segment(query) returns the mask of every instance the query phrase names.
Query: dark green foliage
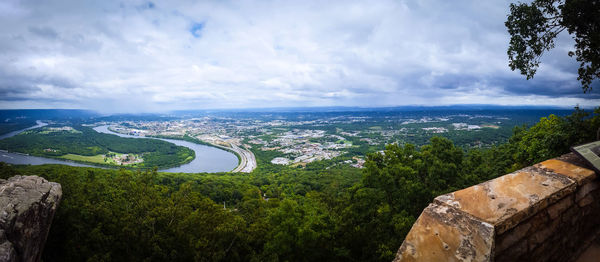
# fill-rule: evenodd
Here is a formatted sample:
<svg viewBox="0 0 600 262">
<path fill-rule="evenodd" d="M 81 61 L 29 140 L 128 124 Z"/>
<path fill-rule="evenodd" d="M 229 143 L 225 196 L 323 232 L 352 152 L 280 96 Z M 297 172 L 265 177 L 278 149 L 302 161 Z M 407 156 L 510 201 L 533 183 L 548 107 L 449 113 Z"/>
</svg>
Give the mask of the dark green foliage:
<svg viewBox="0 0 600 262">
<path fill-rule="evenodd" d="M 232 174 L 166 174 L 151 172 L 136 172 L 128 170 L 107 170 L 56 165 L 28 166 L 12 166 L 0 163 L 0 179 L 16 175 L 39 175 L 62 184 L 63 190 L 63 200 L 54 221 L 44 256 L 44 261 L 211 261 L 215 260 L 252 261 L 302 260 L 311 261 L 335 258 L 332 249 L 322 247 L 335 245 L 334 235 L 336 228 L 335 213 L 331 212 L 330 202 L 348 186 L 357 182 L 360 176 L 359 170 L 346 167 L 315 172 L 291 169 L 278 173 L 253 173 L 248 175 Z M 228 209 L 223 210 L 223 202 Z"/>
<path fill-rule="evenodd" d="M 424 146 L 391 144 L 381 153 L 369 154 L 364 171 L 324 161 L 302 169 L 270 164 L 271 151 L 255 151 L 260 166 L 251 174 L 176 174 L 83 168 L 55 165 L 31 166 L 10 166 L 0 162 L 0 179 L 15 175 L 39 175 L 62 184 L 64 195 L 51 229 L 44 255 L 44 261 L 296 261 L 390 261 L 421 211 L 435 196 L 494 178 L 536 162 L 568 152 L 571 145 L 594 140 L 596 131 L 600 126 L 600 108 L 592 116 L 577 108 L 570 117 L 549 116 L 530 128 L 518 127 L 508 143 L 488 149 L 463 150 L 446 138 L 434 137 Z"/>
<path fill-rule="evenodd" d="M 55 218 L 45 250 L 44 261 L 170 261 L 219 260 L 237 255 L 228 252 L 226 247 L 235 245 L 236 241 L 242 235 L 243 220 L 193 190 L 190 181 L 177 187 L 171 187 L 155 184 L 157 172 L 141 172 L 106 170 L 60 166 L 38 166 L 17 170 L 2 165 L 2 177 L 18 174 L 43 174 L 44 178 L 61 183 L 63 190 L 63 199 Z"/>
<path fill-rule="evenodd" d="M 563 117 L 559 117 L 552 115 L 546 118 L 542 118 L 540 122 L 529 129 L 523 127 L 515 129 L 515 133 L 511 139 L 510 143 L 515 145 L 515 163 L 525 166 L 534 163 L 539 162 L 558 155 L 563 154 L 568 152 L 570 147 L 595 140 L 597 131 L 600 126 L 600 108 L 595 110 L 593 118 L 586 112 L 576 107 L 571 116 Z"/>
<path fill-rule="evenodd" d="M 394 144 L 387 146 L 383 154 L 373 154 L 368 157 L 362 182 L 354 187 L 350 194 L 349 206 L 345 209 L 343 214 L 348 217 L 344 220 L 344 233 L 348 234 L 343 238 L 351 241 L 348 245 L 352 247 L 353 257 L 359 257 L 363 260 L 392 260 L 395 253 L 410 228 L 424 207 L 437 195 L 451 191 L 479 182 L 481 178 L 473 176 L 465 167 L 473 164 L 466 161 L 463 150 L 454 146 L 450 140 L 438 137 L 433 137 L 428 145 L 423 146 L 419 149 L 412 145 L 399 146 Z"/>
<path fill-rule="evenodd" d="M 383 154 L 379 153 L 369 155 L 365 168 L 362 181 L 351 188 L 343 203 L 340 235 L 344 248 L 348 248 L 352 258 L 359 260 L 371 260 L 391 261 L 411 226 L 424 208 L 438 195 L 453 191 L 497 177 L 529 165 L 569 152 L 569 147 L 575 145 L 596 140 L 596 131 L 600 126 L 600 107 L 592 116 L 577 107 L 572 115 L 564 117 L 548 116 L 529 129 L 525 127 L 517 128 L 508 143 L 485 150 L 473 149 L 466 152 L 455 146 L 447 138 L 433 137 L 428 144 L 418 148 L 410 144 L 402 146 L 393 144 L 387 146 Z"/>
<path fill-rule="evenodd" d="M 510 4 L 510 13 L 505 24 L 511 37 L 510 44 L 508 49 L 509 65 L 512 70 L 517 69 L 529 79 L 533 77 L 540 63 L 540 58 L 544 52 L 554 48 L 554 39 L 565 29 L 572 35 L 575 41 L 575 52 L 570 51 L 568 56 L 575 56 L 580 65 L 578 72 L 584 93 L 591 90 L 593 80 L 600 78 L 600 0 L 536 0 L 530 3 Z"/>
<path fill-rule="evenodd" d="M 27 128 L 35 125 L 35 121 L 31 120 L 27 121 L 6 121 L 2 123 L 0 123 L 0 135 L 19 130 Z"/>
</svg>

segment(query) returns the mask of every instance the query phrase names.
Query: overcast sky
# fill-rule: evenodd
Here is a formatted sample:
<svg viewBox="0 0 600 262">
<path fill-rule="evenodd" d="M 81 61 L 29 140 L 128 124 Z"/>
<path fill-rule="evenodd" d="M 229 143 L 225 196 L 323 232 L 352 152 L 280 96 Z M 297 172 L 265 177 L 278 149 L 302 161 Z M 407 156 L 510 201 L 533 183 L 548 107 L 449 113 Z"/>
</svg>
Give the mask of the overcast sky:
<svg viewBox="0 0 600 262">
<path fill-rule="evenodd" d="M 322 106 L 351 106 L 374 107 L 409 105 L 475 104 L 589 106 L 600 105 L 599 89 L 584 95 L 577 80 L 577 63 L 566 54 L 574 45 L 569 35 L 562 35 L 555 49 L 544 57 L 542 65 L 534 79 L 528 81 L 518 73 L 509 70 L 506 52 L 509 37 L 504 26 L 510 1 L 427 1 L 309 1 L 151 1 L 27 1 L 1 0 L 0 5 L 0 108 L 83 108 L 111 112 L 148 112 L 181 109 Z"/>
</svg>

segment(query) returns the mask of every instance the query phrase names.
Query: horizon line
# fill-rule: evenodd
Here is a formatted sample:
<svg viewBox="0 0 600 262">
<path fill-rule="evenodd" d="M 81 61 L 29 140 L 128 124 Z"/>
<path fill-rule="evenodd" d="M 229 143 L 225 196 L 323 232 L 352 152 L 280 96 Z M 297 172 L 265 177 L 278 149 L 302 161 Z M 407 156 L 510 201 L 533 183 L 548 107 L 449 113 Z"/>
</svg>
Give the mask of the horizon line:
<svg viewBox="0 0 600 262">
<path fill-rule="evenodd" d="M 254 112 L 281 110 L 297 110 L 308 109 L 312 111 L 320 109 L 330 110 L 335 109 L 342 109 L 347 110 L 351 109 L 368 110 L 384 110 L 408 108 L 429 108 L 433 109 L 437 108 L 466 107 L 471 107 L 471 109 L 477 109 L 477 107 L 487 107 L 482 109 L 489 109 L 496 108 L 500 109 L 504 108 L 509 109 L 525 109 L 529 108 L 534 109 L 572 109 L 576 107 L 584 109 L 594 109 L 594 106 L 582 106 L 578 105 L 572 106 L 550 105 L 510 105 L 488 104 L 460 104 L 438 105 L 422 105 L 415 104 L 411 105 L 383 106 L 309 106 L 271 107 L 252 107 L 230 108 L 218 108 L 196 109 L 182 109 L 158 111 L 136 112 L 129 112 L 125 111 L 116 113 L 105 113 L 100 110 L 81 108 L 1 108 L 0 111 L 12 111 L 21 110 L 25 111 L 44 110 L 61 110 L 84 111 L 106 114 L 149 114 L 170 113 L 192 111 L 256 111 Z"/>
</svg>

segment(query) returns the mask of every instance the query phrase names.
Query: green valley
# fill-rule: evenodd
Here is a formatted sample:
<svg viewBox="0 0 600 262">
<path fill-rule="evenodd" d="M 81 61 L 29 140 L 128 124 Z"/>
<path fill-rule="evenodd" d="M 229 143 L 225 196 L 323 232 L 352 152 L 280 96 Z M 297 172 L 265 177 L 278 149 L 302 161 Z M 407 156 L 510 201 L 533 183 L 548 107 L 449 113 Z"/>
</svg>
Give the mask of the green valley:
<svg viewBox="0 0 600 262">
<path fill-rule="evenodd" d="M 270 162 L 279 152 L 252 147 L 259 166 L 250 173 L 167 173 L 152 171 L 104 169 L 58 165 L 11 165 L 0 162 L 0 179 L 18 175 L 36 175 L 61 184 L 64 196 L 53 222 L 43 257 L 44 261 L 357 261 L 391 261 L 407 233 L 423 209 L 436 196 L 491 179 L 569 151 L 569 146 L 594 140 L 600 124 L 600 108 L 593 113 L 577 109 L 566 116 L 549 115 L 530 127 L 515 127 L 506 142 L 484 148 L 475 147 L 465 148 L 448 138 L 435 136 L 422 145 L 407 143 L 388 144 L 382 152 L 366 153 L 364 168 L 357 168 L 348 161 L 352 152 L 330 159 L 313 161 L 304 165 L 283 165 Z M 105 161 L 99 155 L 110 155 L 115 146 L 94 135 L 95 143 L 81 137 L 77 140 L 83 150 L 60 156 L 89 161 Z M 69 150 L 66 139 L 88 133 L 89 129 L 75 127 L 80 133 L 62 131 L 40 135 L 44 128 L 14 137 L 22 141 L 41 137 L 56 134 L 56 149 Z M 150 139 L 117 140 L 124 143 L 157 142 Z"/>
<path fill-rule="evenodd" d="M 50 125 L 45 127 L 26 131 L 13 137 L 0 140 L 0 148 L 12 152 L 18 152 L 38 156 L 63 159 L 98 165 L 119 166 L 137 168 L 163 168 L 181 165 L 192 161 L 195 157 L 194 151 L 186 147 L 178 146 L 168 142 L 155 139 L 145 139 L 125 138 L 114 135 L 99 133 L 89 127 L 80 125 L 70 126 Z"/>
</svg>

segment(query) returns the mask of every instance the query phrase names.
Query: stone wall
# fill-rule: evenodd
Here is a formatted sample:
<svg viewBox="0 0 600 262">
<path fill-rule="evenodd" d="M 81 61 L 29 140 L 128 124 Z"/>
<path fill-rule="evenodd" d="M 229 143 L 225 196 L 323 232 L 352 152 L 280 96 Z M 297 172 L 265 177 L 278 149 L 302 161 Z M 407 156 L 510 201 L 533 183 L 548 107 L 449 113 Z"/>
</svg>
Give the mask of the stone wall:
<svg viewBox="0 0 600 262">
<path fill-rule="evenodd" d="M 598 235 L 600 228 L 600 184 L 594 171 L 574 154 L 568 154 L 517 171 L 480 184 L 448 194 L 439 196 L 426 208 L 417 220 L 398 251 L 395 261 L 574 261 L 579 255 Z"/>
<path fill-rule="evenodd" d="M 62 193 L 60 184 L 49 182 L 42 178 L 35 176 L 15 176 L 6 180 L 0 179 L 0 262 L 17 261 L 40 261 L 43 249 L 53 217 L 61 199 Z"/>
</svg>

